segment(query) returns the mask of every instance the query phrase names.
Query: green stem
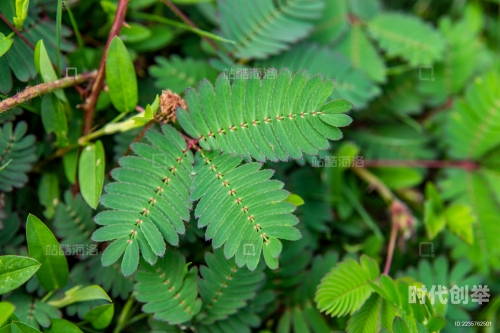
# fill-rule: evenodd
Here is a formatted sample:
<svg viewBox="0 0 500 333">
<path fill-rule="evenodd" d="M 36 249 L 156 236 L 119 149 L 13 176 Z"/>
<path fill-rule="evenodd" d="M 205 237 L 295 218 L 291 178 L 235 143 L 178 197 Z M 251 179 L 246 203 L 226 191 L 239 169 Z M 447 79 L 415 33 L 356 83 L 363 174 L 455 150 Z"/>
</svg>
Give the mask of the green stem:
<svg viewBox="0 0 500 333">
<path fill-rule="evenodd" d="M 50 156 L 46 159 L 37 164 L 33 169 L 34 172 L 39 172 L 42 166 L 51 161 L 59 157 L 61 157 L 80 146 L 84 146 L 88 145 L 90 141 L 102 136 L 110 134 L 114 134 L 116 132 L 110 132 L 106 131 L 106 127 L 110 124 L 118 121 L 124 117 L 128 113 L 121 113 L 114 119 L 100 129 L 94 132 L 89 133 L 79 138 L 76 142 L 65 147 L 57 150 Z M 146 125 L 145 128 L 146 129 L 150 127 L 154 121 L 151 121 L 151 124 Z M 131 129 L 126 129 L 127 131 Z"/>
<path fill-rule="evenodd" d="M 408 64 L 403 64 L 401 65 L 395 66 L 387 68 L 387 75 L 397 75 L 411 70 L 415 68 L 413 67 Z"/>
<path fill-rule="evenodd" d="M 84 49 L 84 44 L 83 39 L 80 33 L 78 26 L 74 17 L 71 9 L 69 5 L 66 8 L 69 17 L 72 25 L 73 31 L 74 31 L 78 46 L 81 52 L 81 57 L 86 70 L 87 69 L 89 68 L 85 54 Z"/>
<path fill-rule="evenodd" d="M 344 189 L 344 193 L 354 208 L 358 213 L 366 224 L 374 233 L 376 237 L 382 241 L 385 239 L 381 231 L 375 222 L 364 208 L 351 190 L 346 186 Z"/>
<path fill-rule="evenodd" d="M 100 129 L 94 132 L 89 133 L 85 135 L 78 139 L 78 145 L 83 146 L 88 144 L 88 142 L 94 139 L 104 135 L 107 134 L 106 130 L 106 126 L 109 124 L 116 123 L 128 114 L 128 112 L 124 112 L 122 113 L 121 113 L 107 124 Z"/>
<path fill-rule="evenodd" d="M 85 135 L 78 139 L 77 143 L 79 144 L 77 145 L 83 146 L 87 145 L 89 142 L 97 138 L 106 134 L 105 130 L 105 126 L 100 129 L 94 132 L 88 133 L 90 134 Z"/>
<path fill-rule="evenodd" d="M 53 295 L 54 291 L 52 291 L 48 292 L 42 299 L 41 302 L 45 303 L 46 302 L 47 302 L 49 298 Z"/>
<path fill-rule="evenodd" d="M 130 325 L 144 318 L 149 316 L 149 314 L 147 313 L 142 313 L 140 314 L 135 316 L 129 320 L 128 325 Z"/>
<path fill-rule="evenodd" d="M 131 309 L 134 302 L 134 299 L 132 295 L 131 295 L 124 306 L 118 318 L 118 321 L 113 333 L 119 333 L 124 328 L 128 325 L 130 314 L 131 316 Z"/>
<path fill-rule="evenodd" d="M 192 27 L 190 25 L 182 23 L 156 15 L 138 12 L 134 12 L 129 15 L 133 18 L 143 19 L 165 24 L 187 30 L 195 33 L 201 36 L 206 37 L 219 41 L 234 44 L 236 43 L 233 41 L 219 36 L 205 31 L 198 28 Z"/>
<path fill-rule="evenodd" d="M 396 198 L 390 189 L 377 177 L 365 168 L 356 167 L 352 167 L 351 170 L 364 180 L 379 193 L 382 198 L 389 204 L 393 202 Z"/>
<path fill-rule="evenodd" d="M 61 67 L 60 50 L 61 39 L 62 11 L 62 1 L 64 0 L 58 0 L 56 18 L 56 70 L 57 76 L 60 76 Z"/>
</svg>

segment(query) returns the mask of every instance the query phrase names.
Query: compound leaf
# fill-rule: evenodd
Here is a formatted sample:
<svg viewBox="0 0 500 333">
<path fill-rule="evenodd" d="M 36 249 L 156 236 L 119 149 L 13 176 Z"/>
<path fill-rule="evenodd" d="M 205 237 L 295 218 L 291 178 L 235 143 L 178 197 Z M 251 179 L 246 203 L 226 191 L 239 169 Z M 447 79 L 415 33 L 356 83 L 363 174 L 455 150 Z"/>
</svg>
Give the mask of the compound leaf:
<svg viewBox="0 0 500 333">
<path fill-rule="evenodd" d="M 221 150 L 228 153 L 244 155 L 247 160 L 252 157 L 259 161 L 274 160 L 302 159 L 304 153 L 315 155 L 320 150 L 328 148 L 328 140 L 339 140 L 342 136 L 341 131 L 335 126 L 329 124 L 328 119 L 330 112 L 347 112 L 353 105 L 343 99 L 331 103 L 338 105 L 324 109 L 320 109 L 334 89 L 334 81 L 323 79 L 321 75 L 309 77 L 306 71 L 301 71 L 293 75 L 287 68 L 278 73 L 272 69 L 267 71 L 262 81 L 253 70 L 250 78 L 236 79 L 230 87 L 227 75 L 221 73 L 216 82 L 215 89 L 209 81 L 203 80 L 198 90 L 186 89 L 186 100 L 189 112 L 181 108 L 177 108 L 177 119 L 188 134 L 195 138 L 199 138 L 199 142 L 202 147 L 209 150 Z M 344 126 L 346 122 L 342 122 L 337 126 Z"/>
<path fill-rule="evenodd" d="M 265 58 L 270 55 L 276 54 L 288 48 L 288 44 L 295 42 L 307 36 L 314 26 L 312 21 L 321 17 L 324 4 L 322 0 L 282 0 L 278 1 L 266 0 L 260 0 L 258 7 L 244 0 L 219 0 L 218 4 L 220 16 L 220 24 L 224 37 L 237 42 L 233 45 L 224 44 L 232 54 L 239 58 Z"/>
<path fill-rule="evenodd" d="M 181 324 L 191 319 L 200 311 L 202 303 L 198 296 L 197 276 L 198 272 L 196 267 L 191 268 L 188 272 L 184 257 L 177 252 L 167 251 L 164 257 L 158 260 L 154 266 L 147 264 L 142 264 L 137 272 L 134 276 L 137 282 L 134 287 L 137 300 L 146 304 L 142 307 L 142 311 L 146 313 L 154 313 L 153 318 L 159 320 L 168 322 L 171 325 Z"/>
<path fill-rule="evenodd" d="M 151 143 L 134 143 L 131 147 L 136 156 L 126 156 L 119 160 L 120 168 L 112 170 L 112 177 L 116 180 L 105 187 L 105 193 L 100 199 L 101 203 L 110 210 L 99 213 L 95 218 L 95 222 L 103 227 L 94 232 L 92 239 L 96 241 L 106 241 L 115 240 L 104 252 L 102 261 L 105 266 L 113 264 L 125 253 L 122 262 L 122 270 L 125 275 L 131 275 L 137 266 L 140 253 L 150 264 L 154 264 L 158 256 L 162 256 L 165 251 L 165 241 L 175 246 L 179 241 L 179 234 L 185 234 L 184 222 L 190 219 L 189 211 L 192 205 L 189 199 L 189 191 L 192 181 L 193 157 L 181 135 L 172 126 L 164 125 L 161 133 L 154 130 L 146 131 L 145 138 Z"/>
<path fill-rule="evenodd" d="M 191 200 L 199 200 L 194 214 L 198 219 L 198 227 L 207 227 L 205 234 L 205 239 L 211 239 L 214 248 L 218 248 L 225 244 L 224 253 L 227 259 L 236 256 L 235 262 L 240 267 L 246 264 L 250 270 L 254 270 L 259 263 L 264 244 L 272 238 L 279 238 L 289 240 L 296 240 L 301 238 L 301 234 L 294 226 L 298 223 L 298 219 L 291 214 L 295 209 L 294 205 L 285 201 L 289 193 L 282 189 L 283 183 L 270 179 L 273 174 L 273 170 L 260 170 L 262 165 L 258 163 L 249 163 L 241 165 L 242 157 L 228 154 L 200 157 L 196 167 L 200 170 L 193 182 L 194 190 L 191 194 Z"/>
<path fill-rule="evenodd" d="M 342 316 L 356 312 L 366 301 L 373 291 L 368 282 L 378 277 L 379 273 L 378 265 L 375 260 L 363 255 L 359 262 L 349 258 L 336 266 L 322 279 L 317 289 L 315 300 L 319 310 L 333 316 Z"/>
<path fill-rule="evenodd" d="M 402 57 L 413 66 L 430 65 L 442 59 L 446 43 L 441 33 L 415 16 L 404 15 L 397 13 L 385 13 L 376 16 L 374 19 L 368 22 L 368 30 L 373 38 L 377 40 L 381 48 L 386 51 L 388 57 Z"/>
</svg>

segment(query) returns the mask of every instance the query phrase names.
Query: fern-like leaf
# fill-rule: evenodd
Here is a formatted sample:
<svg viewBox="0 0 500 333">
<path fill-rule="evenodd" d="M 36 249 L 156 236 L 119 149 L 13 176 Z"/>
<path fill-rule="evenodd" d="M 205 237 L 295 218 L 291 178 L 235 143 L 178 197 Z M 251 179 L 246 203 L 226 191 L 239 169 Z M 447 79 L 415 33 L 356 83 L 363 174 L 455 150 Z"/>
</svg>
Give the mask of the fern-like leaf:
<svg viewBox="0 0 500 333">
<path fill-rule="evenodd" d="M 214 254 L 206 253 L 205 258 L 208 267 L 204 266 L 200 266 L 200 273 L 203 278 L 199 281 L 200 295 L 203 301 L 203 306 L 202 310 L 203 318 L 202 323 L 206 324 L 210 324 L 216 321 L 225 319 L 247 305 L 247 302 L 256 296 L 256 291 L 261 287 L 265 277 L 263 270 L 265 266 L 261 264 L 254 272 L 250 271 L 246 268 L 239 268 L 235 263 L 233 259 L 227 260 L 221 250 L 216 250 Z"/>
<path fill-rule="evenodd" d="M 500 145 L 500 137 L 498 134 L 500 130 L 500 73 L 497 69 L 475 80 L 473 84 L 466 90 L 465 96 L 456 102 L 454 109 L 449 115 L 449 120 L 447 123 L 445 141 L 450 148 L 449 154 L 455 158 L 468 158 L 477 159 L 490 150 Z"/>
<path fill-rule="evenodd" d="M 138 301 L 146 303 L 141 310 L 146 313 L 154 313 L 153 318 L 159 320 L 166 321 L 171 325 L 180 324 L 190 320 L 200 311 L 202 303 L 198 296 L 197 276 L 198 272 L 196 267 L 191 268 L 188 272 L 185 258 L 178 253 L 168 250 L 163 258 L 159 259 L 153 267 L 148 264 L 143 264 L 134 277 L 137 282 L 133 289 L 137 292 L 136 297 Z"/>
<path fill-rule="evenodd" d="M 131 148 L 137 156 L 128 156 L 119 160 L 120 168 L 113 170 L 112 175 L 116 182 L 108 184 L 105 188 L 106 193 L 100 199 L 101 204 L 113 210 L 103 211 L 95 217 L 95 223 L 105 226 L 94 232 L 92 239 L 99 242 L 115 240 L 105 250 L 102 257 L 102 262 L 105 267 L 114 263 L 124 254 L 122 262 L 122 271 L 125 276 L 131 275 L 136 269 L 139 262 L 139 251 L 147 262 L 154 264 L 158 256 L 162 256 L 165 251 L 165 240 L 172 245 L 177 245 L 179 241 L 179 234 L 185 234 L 185 226 L 183 221 L 188 221 L 190 217 L 189 211 L 192 205 L 189 199 L 189 190 L 192 179 L 192 165 L 193 157 L 181 135 L 172 127 L 166 124 L 162 128 L 163 134 L 153 130 L 146 131 L 145 137 L 152 144 L 134 143 Z"/>
<path fill-rule="evenodd" d="M 378 42 L 381 48 L 386 51 L 388 57 L 402 57 L 414 66 L 426 65 L 430 65 L 442 58 L 445 46 L 445 41 L 441 33 L 428 24 L 415 17 L 396 13 L 385 13 L 377 16 L 368 23 L 368 29 L 371 34 Z M 398 27 L 395 31 L 394 27 Z"/>
<path fill-rule="evenodd" d="M 270 170 L 260 170 L 262 165 L 258 163 L 249 163 L 241 165 L 242 157 L 228 154 L 216 155 L 212 154 L 200 160 L 195 167 L 199 172 L 193 182 L 191 200 L 199 200 L 194 214 L 198 219 L 198 227 L 207 227 L 205 238 L 212 239 L 213 248 L 218 248 L 225 244 L 224 253 L 227 259 L 236 256 L 235 261 L 239 268 L 246 264 L 250 270 L 255 270 L 260 260 L 261 254 L 265 247 L 278 239 L 297 240 L 302 236 L 294 226 L 298 223 L 298 219 L 291 214 L 295 209 L 295 205 L 283 201 L 288 197 L 289 193 L 281 188 L 285 185 L 279 181 L 270 179 L 274 172 Z"/>
<path fill-rule="evenodd" d="M 366 35 L 363 29 L 358 25 L 354 25 L 349 32 L 340 42 L 336 49 L 349 59 L 350 59 L 355 69 L 356 68 L 361 68 L 373 81 L 384 83 L 386 80 L 386 67 L 383 59 L 373 45 Z"/>
<path fill-rule="evenodd" d="M 152 65 L 149 69 L 149 72 L 152 77 L 156 78 L 155 85 L 158 89 L 169 89 L 177 93 L 182 93 L 187 88 L 194 85 L 198 82 L 205 78 L 209 79 L 211 81 L 215 80 L 217 73 L 206 61 L 187 58 L 183 59 L 176 55 L 172 55 L 169 59 L 159 56 L 155 58 L 156 65 Z"/>
<path fill-rule="evenodd" d="M 0 84 L 0 92 L 5 93 L 9 92 L 12 88 L 12 80 L 11 71 L 19 81 L 27 82 L 30 79 L 34 79 L 37 75 L 34 63 L 34 50 L 16 35 L 13 38 L 13 43 L 11 48 L 3 57 L 10 68 L 1 68 L 2 76 L 2 84 Z M 55 29 L 56 23 L 46 15 L 41 18 L 42 7 L 34 2 L 30 2 L 29 14 L 24 23 L 24 28 L 22 34 L 33 46 L 40 40 L 44 40 L 51 61 L 55 63 L 56 57 L 56 46 Z M 73 32 L 62 24 L 61 29 L 60 50 L 63 52 L 71 52 L 75 50 L 75 45 L 68 41 L 67 37 L 69 37 Z M 0 11 L 9 20 L 15 16 L 15 2 L 11 1 L 0 1 Z M 0 21 L 0 33 L 7 35 L 11 32 L 10 28 L 2 21 Z M 65 58 L 61 56 L 61 69 L 67 68 L 67 62 Z M 11 84 L 4 84 L 4 80 L 9 82 Z M 0 67 L 4 67 L 4 61 Z"/>
<path fill-rule="evenodd" d="M 391 324 L 397 313 L 395 308 L 385 300 L 376 294 L 373 294 L 353 316 L 349 320 L 346 329 L 347 333 L 378 333 L 382 327 L 391 327 Z"/>
<path fill-rule="evenodd" d="M 324 104 L 334 89 L 334 82 L 330 80 L 323 80 L 322 76 L 309 77 L 306 71 L 300 71 L 294 75 L 286 68 L 277 75 L 275 70 L 268 70 L 262 81 L 256 74 L 247 79 L 236 79 L 231 86 L 227 75 L 221 73 L 216 82 L 215 89 L 209 81 L 205 80 L 201 82 L 198 93 L 195 89 L 186 89 L 185 98 L 190 112 L 181 108 L 177 108 L 177 119 L 186 132 L 194 138 L 199 138 L 200 145 L 205 149 L 221 150 L 228 153 L 244 155 L 248 161 L 252 157 L 259 161 L 271 160 L 275 161 L 279 160 L 286 161 L 290 157 L 301 160 L 304 152 L 315 156 L 319 150 L 327 149 L 329 145 L 327 139 L 336 140 L 342 138 L 342 132 L 337 128 L 350 124 L 352 120 L 349 116 L 341 114 L 352 109 L 352 104 L 346 100 L 335 100 Z"/>
<path fill-rule="evenodd" d="M 239 309 L 237 313 L 231 315 L 226 319 L 217 321 L 209 325 L 205 325 L 199 322 L 196 326 L 196 332 L 203 333 L 231 333 L 235 332 L 242 333 L 252 333 L 252 328 L 257 329 L 261 324 L 262 319 L 259 314 L 264 311 L 269 304 L 274 301 L 274 293 L 270 290 L 266 290 L 261 292 L 243 308 Z"/>
<path fill-rule="evenodd" d="M 288 68 L 293 71 L 297 71 L 306 68 L 311 75 L 318 74 L 324 75 L 328 79 L 332 79 L 336 82 L 335 89 L 330 97 L 331 99 L 344 98 L 353 103 L 356 108 L 362 108 L 381 91 L 375 84 L 362 70 L 358 70 L 354 68 L 350 61 L 345 58 L 342 54 L 335 52 L 329 47 L 308 43 L 301 43 L 289 51 L 280 55 L 261 62 L 257 62 L 257 67 L 273 68 Z M 324 66 L 327 62 L 328 66 Z"/>
<path fill-rule="evenodd" d="M 59 203 L 57 206 L 53 223 L 54 231 L 58 238 L 62 238 L 61 244 L 90 244 L 90 237 L 95 228 L 95 224 L 93 223 L 91 209 L 79 193 L 74 198 L 69 190 L 64 193 L 65 203 Z"/>
<path fill-rule="evenodd" d="M 345 33 L 349 29 L 348 16 L 348 2 L 344 0 L 338 1 L 325 1 L 326 5 L 323 11 L 322 16 L 316 24 L 310 39 L 324 45 L 332 43 Z"/>
<path fill-rule="evenodd" d="M 457 169 L 453 170 L 447 170 L 445 179 L 440 184 L 443 189 L 443 197 L 447 199 L 451 199 L 454 204 L 465 204 L 472 207 L 472 213 L 476 218 L 476 222 L 472 224 L 473 234 L 473 244 L 469 245 L 460 240 L 452 241 L 454 249 L 452 252 L 454 258 L 467 257 L 478 267 L 480 271 L 485 273 L 491 270 L 496 270 L 500 269 L 500 249 L 497 245 L 500 232 L 500 225 L 498 222 L 498 217 L 500 213 L 500 206 L 498 203 L 498 189 L 500 185 L 500 174 L 496 171 L 482 168 L 475 172 L 468 172 L 464 170 Z"/>
<path fill-rule="evenodd" d="M 32 163 L 36 160 L 35 149 L 35 136 L 31 134 L 26 136 L 27 128 L 26 122 L 20 121 L 13 129 L 13 124 L 10 122 L 5 123 L 0 130 L 0 166 L 4 166 L 7 162 L 11 161 L 0 173 L 0 191 L 4 192 L 8 192 L 12 191 L 13 187 L 21 189 L 28 180 L 26 173 L 32 169 Z"/>
<path fill-rule="evenodd" d="M 437 103 L 443 103 L 448 96 L 458 93 L 467 83 L 478 66 L 478 55 L 483 51 L 483 46 L 476 30 L 472 28 L 472 23 L 465 19 L 453 24 L 450 19 L 446 17 L 439 22 L 439 26 L 448 43 L 443 61 L 436 64 L 433 69 L 434 73 L 433 80 L 418 80 L 418 87 L 420 92 L 435 99 Z"/>
<path fill-rule="evenodd" d="M 337 262 L 338 254 L 334 252 L 328 252 L 323 256 L 319 256 L 315 257 L 310 270 L 305 272 L 303 267 L 299 267 L 300 274 L 294 271 L 295 265 L 294 261 L 289 262 L 287 266 L 283 265 L 282 270 L 287 272 L 291 277 L 300 276 L 300 284 L 291 292 L 283 292 L 279 295 L 284 298 L 283 303 L 287 307 L 283 314 L 278 322 L 277 331 L 281 333 L 296 332 L 294 333 L 304 332 L 327 333 L 331 332 L 332 330 L 328 323 L 315 306 L 313 299 L 315 294 L 316 288 L 322 278 Z M 286 246 L 283 254 L 289 254 L 289 246 Z M 296 246 L 297 242 L 293 244 L 285 244 L 287 245 Z M 296 257 L 298 262 L 300 257 Z"/>
<path fill-rule="evenodd" d="M 60 311 L 52 306 L 33 297 L 23 292 L 16 291 L 6 299 L 15 306 L 14 314 L 18 317 L 20 322 L 24 323 L 37 329 L 41 326 L 45 328 L 50 327 L 51 323 L 51 319 L 58 319 L 62 317 L 62 315 Z"/>
<path fill-rule="evenodd" d="M 352 314 L 360 308 L 372 293 L 372 289 L 367 282 L 377 278 L 379 274 L 379 269 L 375 260 L 363 255 L 360 259 L 359 263 L 352 259 L 348 259 L 342 262 L 332 269 L 322 280 L 317 289 L 315 300 L 320 310 L 324 311 L 332 316 L 343 316 L 347 314 Z"/>
<path fill-rule="evenodd" d="M 464 259 L 459 261 L 451 268 L 447 258 L 440 256 L 434 259 L 432 263 L 424 259 L 419 261 L 418 266 L 409 268 L 405 273 L 406 276 L 410 276 L 425 285 L 428 291 L 432 290 L 433 286 L 446 286 L 448 290 L 455 286 L 462 288 L 470 288 L 466 286 L 482 285 L 484 281 L 480 274 L 471 274 L 472 266 L 470 262 Z M 454 323 L 454 319 L 461 318 L 461 320 L 472 320 L 468 311 L 476 308 L 480 305 L 476 303 L 468 304 L 454 304 L 455 302 L 442 303 L 438 299 L 437 293 L 435 296 L 435 305 L 436 311 L 439 315 L 448 319 L 445 332 L 452 332 L 455 328 Z"/>
<path fill-rule="evenodd" d="M 306 37 L 313 28 L 313 20 L 318 19 L 321 15 L 325 3 L 321 0 L 281 0 L 277 1 L 267 0 L 259 0 L 258 5 L 244 0 L 219 0 L 218 5 L 220 13 L 220 22 L 222 31 L 225 37 L 237 43 L 227 50 L 239 58 L 257 58 L 261 59 L 287 49 L 289 44 Z"/>
<path fill-rule="evenodd" d="M 13 121 L 16 117 L 17 116 L 22 114 L 22 109 L 18 107 L 13 107 L 15 108 L 12 108 L 2 112 L 0 116 L 0 124 L 2 124 L 8 121 Z M 0 64 L 0 78 L 1 76 L 3 81 L 5 76 L 4 77 Z M 0 92 L 2 92 L 2 83 L 0 83 Z"/>
<path fill-rule="evenodd" d="M 443 323 L 444 321 L 436 316 L 436 312 L 428 293 L 418 295 L 419 301 L 415 302 L 410 300 L 410 287 L 416 287 L 419 283 L 408 277 L 402 278 L 398 280 L 394 280 L 387 275 L 383 274 L 377 281 L 370 281 L 368 282 L 375 292 L 384 299 L 388 306 L 393 306 L 395 309 L 386 309 L 386 314 L 382 313 L 384 323 L 389 322 L 394 314 L 393 310 L 396 309 L 396 315 L 402 317 L 409 327 L 409 333 L 416 333 L 425 332 L 425 327 L 423 323 L 433 320 L 437 320 Z M 435 331 L 439 331 L 440 327 L 437 327 Z M 423 303 L 419 303 L 422 298 Z"/>
</svg>

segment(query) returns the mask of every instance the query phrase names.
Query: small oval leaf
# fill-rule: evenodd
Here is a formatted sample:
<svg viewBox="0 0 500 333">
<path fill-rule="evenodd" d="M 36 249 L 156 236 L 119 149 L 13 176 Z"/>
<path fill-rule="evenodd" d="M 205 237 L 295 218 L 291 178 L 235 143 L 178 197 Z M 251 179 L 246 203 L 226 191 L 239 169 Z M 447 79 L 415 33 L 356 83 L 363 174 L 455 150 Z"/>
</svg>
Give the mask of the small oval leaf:
<svg viewBox="0 0 500 333">
<path fill-rule="evenodd" d="M 85 147 L 82 152 L 79 160 L 78 175 L 81 193 L 86 202 L 95 210 L 97 206 L 99 197 L 101 193 L 104 179 L 105 159 L 104 149 L 100 140 L 95 143 Z"/>
<path fill-rule="evenodd" d="M 68 265 L 64 254 L 57 240 L 48 227 L 40 220 L 36 216 L 29 214 L 26 226 L 26 235 L 30 257 L 36 259 L 41 265 L 36 274 L 38 280 L 41 286 L 47 291 L 51 291 L 59 288 L 63 288 L 68 282 Z"/>
<path fill-rule="evenodd" d="M 31 258 L 11 255 L 0 257 L 0 294 L 4 294 L 18 287 L 27 281 L 39 269 L 41 264 L 36 260 Z"/>
<path fill-rule="evenodd" d="M 109 47 L 106 59 L 106 79 L 109 90 L 109 96 L 114 107 L 121 112 L 128 112 L 134 110 L 138 100 L 138 91 L 137 80 L 133 63 L 125 46 L 119 37 L 114 37 Z"/>
<path fill-rule="evenodd" d="M 114 304 L 103 304 L 105 305 L 98 306 L 92 309 L 84 315 L 84 320 L 89 321 L 94 329 L 100 330 L 105 328 L 109 326 L 113 317 L 114 313 Z"/>
</svg>

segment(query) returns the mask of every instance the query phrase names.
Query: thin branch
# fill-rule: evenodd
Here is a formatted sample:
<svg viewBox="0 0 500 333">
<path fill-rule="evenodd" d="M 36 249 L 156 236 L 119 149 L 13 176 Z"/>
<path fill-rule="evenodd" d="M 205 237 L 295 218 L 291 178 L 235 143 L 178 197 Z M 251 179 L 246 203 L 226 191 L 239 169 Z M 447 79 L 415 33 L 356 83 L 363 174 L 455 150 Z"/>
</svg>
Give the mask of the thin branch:
<svg viewBox="0 0 500 333">
<path fill-rule="evenodd" d="M 411 167 L 434 168 L 460 168 L 469 171 L 477 170 L 479 168 L 479 164 L 477 162 L 465 160 L 402 160 L 363 160 L 363 167 Z"/>
<path fill-rule="evenodd" d="M 397 237 L 398 230 L 396 225 L 395 223 L 391 223 L 391 231 L 388 250 L 385 264 L 383 274 L 388 274 L 389 272 L 392 261 L 393 255 L 395 249 L 395 245 Z"/>
<path fill-rule="evenodd" d="M 106 58 L 109 46 L 113 38 L 118 35 L 123 25 L 128 5 L 128 0 L 119 0 L 118 6 L 113 24 L 109 34 L 103 55 L 100 64 L 97 75 L 93 84 L 90 95 L 82 106 L 85 113 L 84 118 L 84 123 L 83 134 L 89 133 L 93 125 L 93 119 L 95 111 L 95 107 L 101 90 L 102 89 L 105 72 L 105 66 Z"/>
<path fill-rule="evenodd" d="M 35 48 L 36 47 L 14 27 L 0 12 L 0 19 L 5 22 L 6 26 L 7 24 L 11 30 L 22 40 L 31 48 L 34 50 Z"/>
<path fill-rule="evenodd" d="M 421 123 L 423 123 L 429 119 L 430 119 L 440 112 L 447 110 L 453 107 L 454 101 L 452 97 L 450 97 L 441 105 L 440 105 L 426 113 L 421 116 L 418 121 Z"/>
<path fill-rule="evenodd" d="M 57 89 L 61 89 L 65 88 L 85 82 L 94 79 L 98 73 L 94 70 L 93 72 L 80 74 L 75 76 L 67 77 L 54 81 L 41 84 L 27 88 L 21 92 L 15 95 L 0 102 L 0 113 L 18 105 L 42 95 L 53 91 Z"/>
<path fill-rule="evenodd" d="M 200 150 L 200 146 L 199 148 L 198 143 L 199 140 L 195 139 L 193 139 L 181 133 L 181 134 L 186 142 L 187 144 L 187 148 L 188 150 L 192 148 L 198 151 Z"/>
<path fill-rule="evenodd" d="M 355 173 L 366 182 L 368 183 L 370 187 L 376 190 L 385 201 L 389 204 L 396 200 L 396 196 L 392 192 L 380 179 L 366 169 L 359 167 L 351 167 L 351 170 Z"/>
<path fill-rule="evenodd" d="M 390 189 L 376 176 L 366 169 L 358 167 L 351 167 L 351 169 L 361 178 L 368 183 L 370 187 L 375 189 L 388 204 L 390 208 L 391 220 L 391 231 L 386 261 L 383 273 L 388 274 L 390 269 L 398 233 L 410 230 L 411 231 L 415 225 L 415 220 L 412 213 L 408 207 L 394 195 Z"/>
<path fill-rule="evenodd" d="M 200 30 L 197 26 L 172 3 L 171 0 L 163 0 L 164 3 L 182 20 L 189 25 L 195 29 Z M 216 51 L 218 51 L 218 48 L 216 44 L 210 39 L 205 36 L 200 36 Z"/>
</svg>

